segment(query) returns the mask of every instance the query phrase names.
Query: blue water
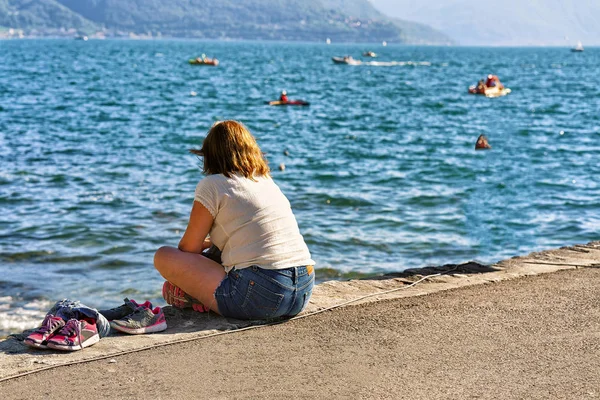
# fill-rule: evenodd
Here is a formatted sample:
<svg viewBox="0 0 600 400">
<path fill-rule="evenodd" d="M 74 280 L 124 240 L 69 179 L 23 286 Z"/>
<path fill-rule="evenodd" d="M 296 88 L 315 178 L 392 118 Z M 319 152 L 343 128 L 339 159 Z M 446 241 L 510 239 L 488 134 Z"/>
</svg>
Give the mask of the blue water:
<svg viewBox="0 0 600 400">
<path fill-rule="evenodd" d="M 486 264 L 537 250 L 597 240 L 600 223 L 600 74 L 600 48 L 575 54 L 564 48 L 472 48 L 176 41 L 98 41 L 30 40 L 0 42 L 0 334 L 36 325 L 51 303 L 63 297 L 77 298 L 97 307 L 118 305 L 124 296 L 164 304 L 159 294 L 162 280 L 152 265 L 153 252 L 161 245 L 176 245 L 186 225 L 196 183 L 201 177 L 198 160 L 186 150 L 199 146 L 208 128 L 218 119 L 242 120 L 258 139 L 274 171 L 273 176 L 290 201 L 316 264 L 320 280 L 396 271 L 412 267 L 477 260 Z M 506 97 L 491 99 L 466 94 L 467 87 L 492 71 L 513 91 Z M 375 64 L 355 66 L 334 65 L 330 57 L 351 54 L 357 59 L 367 48 L 380 54 Z M 275 99 L 284 88 L 292 99 L 309 100 L 311 107 L 268 107 L 263 101 Z M 221 63 L 217 68 L 187 65 L 187 59 L 203 53 L 217 57 Z M 478 135 L 485 134 L 493 148 L 489 151 L 473 150 Z"/>
</svg>

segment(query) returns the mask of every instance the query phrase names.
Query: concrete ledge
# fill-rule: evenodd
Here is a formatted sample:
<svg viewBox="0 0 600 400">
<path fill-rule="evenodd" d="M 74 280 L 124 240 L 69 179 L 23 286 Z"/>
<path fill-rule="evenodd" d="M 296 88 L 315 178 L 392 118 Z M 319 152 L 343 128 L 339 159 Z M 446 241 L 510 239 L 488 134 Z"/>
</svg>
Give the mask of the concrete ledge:
<svg viewBox="0 0 600 400">
<path fill-rule="evenodd" d="M 533 253 L 523 257 L 516 257 L 488 266 L 472 262 L 465 264 L 416 269 L 359 280 L 326 282 L 316 286 L 309 305 L 301 315 L 305 315 L 352 301 L 351 305 L 388 299 L 419 296 L 467 286 L 496 282 L 525 276 L 586 267 L 600 267 L 600 241 L 586 244 Z M 165 332 L 155 334 L 134 336 L 114 334 L 101 340 L 98 344 L 80 351 L 68 353 L 32 349 L 24 345 L 22 341 L 27 334 L 16 335 L 0 342 L 0 381 L 18 375 L 57 366 L 103 358 L 108 358 L 124 353 L 137 351 L 145 348 L 201 338 L 229 330 L 256 325 L 251 322 L 228 319 L 212 314 L 201 314 L 190 311 L 164 307 L 169 327 Z M 416 285 L 410 286 L 424 277 L 430 277 Z"/>
</svg>

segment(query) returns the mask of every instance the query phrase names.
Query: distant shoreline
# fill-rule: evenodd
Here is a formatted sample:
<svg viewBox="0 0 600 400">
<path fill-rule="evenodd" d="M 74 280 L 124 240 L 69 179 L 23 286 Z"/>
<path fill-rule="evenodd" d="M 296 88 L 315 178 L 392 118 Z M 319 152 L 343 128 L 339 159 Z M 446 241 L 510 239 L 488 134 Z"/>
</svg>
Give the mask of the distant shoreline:
<svg viewBox="0 0 600 400">
<path fill-rule="evenodd" d="M 361 45 L 382 46 L 381 42 L 333 42 L 328 44 L 324 41 L 289 40 L 253 39 L 235 39 L 229 38 L 219 39 L 203 38 L 181 37 L 171 37 L 163 36 L 161 37 L 135 37 L 137 38 L 126 37 L 89 38 L 87 41 L 179 41 L 202 42 L 209 42 L 216 43 L 220 42 L 229 43 L 243 42 L 252 43 L 273 43 L 308 44 L 322 44 L 326 46 L 353 45 Z M 556 49 L 570 49 L 574 46 L 566 45 L 474 45 L 450 44 L 422 44 L 400 43 L 388 42 L 386 47 L 440 47 L 488 49 L 520 49 L 524 48 L 529 49 L 541 48 Z M 0 41 L 11 41 L 52 40 L 77 41 L 84 41 L 74 37 L 48 36 L 28 36 L 20 38 L 0 37 Z M 599 48 L 600 44 L 585 45 L 586 50 Z"/>
<path fill-rule="evenodd" d="M 88 40 L 81 40 L 76 37 L 52 36 L 38 36 L 14 37 L 0 37 L 0 41 L 39 40 L 54 40 L 77 41 L 187 41 L 210 42 L 239 42 L 262 43 L 297 43 L 332 45 L 344 45 L 361 44 L 382 46 L 382 42 L 359 42 L 333 41 L 329 44 L 324 40 L 316 40 L 312 41 L 302 40 L 264 39 L 223 38 L 219 39 L 209 38 L 183 37 L 173 37 L 169 36 L 153 37 L 113 37 L 99 38 L 89 37 Z M 456 47 L 456 45 L 450 44 L 419 44 L 392 42 L 387 42 L 386 46 L 415 46 L 438 47 Z"/>
</svg>

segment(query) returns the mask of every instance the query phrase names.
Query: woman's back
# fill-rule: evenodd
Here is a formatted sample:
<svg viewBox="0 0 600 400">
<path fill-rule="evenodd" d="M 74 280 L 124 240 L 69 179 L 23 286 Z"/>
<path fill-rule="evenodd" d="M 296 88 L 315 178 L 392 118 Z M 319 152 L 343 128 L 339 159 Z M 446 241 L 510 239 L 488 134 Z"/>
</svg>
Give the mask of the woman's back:
<svg viewBox="0 0 600 400">
<path fill-rule="evenodd" d="M 222 261 L 224 266 L 229 268 L 234 266 L 238 269 L 254 265 L 267 269 L 280 269 L 303 265 L 310 265 L 314 264 L 303 238 L 299 231 L 297 222 L 293 214 L 288 200 L 271 178 L 267 176 L 250 179 L 234 174 L 229 178 L 221 174 L 212 174 L 203 179 L 196 188 L 195 199 L 208 209 L 214 218 L 214 222 L 210 232 L 212 243 L 222 250 Z"/>
</svg>

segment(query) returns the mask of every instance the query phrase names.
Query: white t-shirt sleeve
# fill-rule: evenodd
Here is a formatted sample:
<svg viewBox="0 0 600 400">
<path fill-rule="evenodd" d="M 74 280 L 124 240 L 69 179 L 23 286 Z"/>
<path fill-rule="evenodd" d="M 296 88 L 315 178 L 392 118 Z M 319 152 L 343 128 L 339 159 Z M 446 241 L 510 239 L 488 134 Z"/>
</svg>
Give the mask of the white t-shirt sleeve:
<svg viewBox="0 0 600 400">
<path fill-rule="evenodd" d="M 216 215 L 219 208 L 219 196 L 218 189 L 215 181 L 207 177 L 201 180 L 196 187 L 195 193 L 194 200 L 199 202 L 209 211 L 213 218 L 216 218 Z"/>
</svg>

